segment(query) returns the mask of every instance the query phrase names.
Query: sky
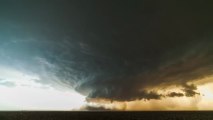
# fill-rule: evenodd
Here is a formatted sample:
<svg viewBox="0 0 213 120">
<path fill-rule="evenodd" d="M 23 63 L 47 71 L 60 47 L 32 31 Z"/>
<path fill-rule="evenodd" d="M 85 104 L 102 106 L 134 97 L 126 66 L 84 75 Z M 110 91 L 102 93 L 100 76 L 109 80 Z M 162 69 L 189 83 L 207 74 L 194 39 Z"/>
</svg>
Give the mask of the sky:
<svg viewBox="0 0 213 120">
<path fill-rule="evenodd" d="M 213 33 L 212 1 L 198 0 L 191 1 L 161 0 L 110 0 L 106 1 L 98 0 L 45 0 L 0 0 L 0 110 L 83 110 L 81 111 L 100 110 L 152 110 L 213 110 Z"/>
</svg>

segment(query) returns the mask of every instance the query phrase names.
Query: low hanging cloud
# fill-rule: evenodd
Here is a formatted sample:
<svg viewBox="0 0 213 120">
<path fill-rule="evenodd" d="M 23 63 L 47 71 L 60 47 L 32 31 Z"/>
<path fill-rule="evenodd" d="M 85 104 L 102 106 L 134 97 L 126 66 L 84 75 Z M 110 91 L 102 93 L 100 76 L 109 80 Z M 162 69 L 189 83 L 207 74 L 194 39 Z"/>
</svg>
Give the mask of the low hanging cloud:
<svg viewBox="0 0 213 120">
<path fill-rule="evenodd" d="M 183 97 L 185 95 L 182 93 L 172 92 L 167 95 L 169 97 Z"/>
<path fill-rule="evenodd" d="M 192 97 L 196 95 L 196 94 L 199 95 L 201 94 L 198 93 L 194 91 L 198 89 L 197 88 L 194 84 L 190 85 L 191 86 L 188 85 L 187 84 L 183 91 L 185 92 L 185 96 L 190 97 Z"/>
<path fill-rule="evenodd" d="M 39 76 L 40 80 L 43 84 L 50 84 L 75 90 L 84 95 L 89 99 L 106 99 L 114 101 L 126 101 L 160 99 L 166 97 L 192 97 L 198 95 L 196 87 L 195 81 L 202 78 L 213 74 L 213 63 L 212 20 L 212 6 L 206 3 L 200 3 L 195 1 L 194 4 L 179 1 L 161 2 L 138 1 L 135 3 L 124 3 L 110 2 L 100 3 L 96 1 L 81 3 L 76 2 L 70 3 L 66 1 L 53 1 L 45 7 L 39 2 L 34 3 L 28 2 L 19 5 L 9 2 L 0 4 L 11 7 L 0 7 L 5 14 L 1 15 L 3 19 L 0 20 L 0 44 L 0 63 L 30 74 L 35 74 Z M 170 93 L 159 93 L 160 88 L 166 88 L 173 85 L 177 85 L 182 92 L 171 91 Z M 159 88 L 153 91 L 152 88 Z M 59 9 L 55 8 L 57 5 Z"/>
<path fill-rule="evenodd" d="M 110 109 L 103 107 L 105 106 L 97 106 L 88 105 L 81 107 L 80 110 L 87 111 L 111 111 L 114 109 Z"/>
</svg>

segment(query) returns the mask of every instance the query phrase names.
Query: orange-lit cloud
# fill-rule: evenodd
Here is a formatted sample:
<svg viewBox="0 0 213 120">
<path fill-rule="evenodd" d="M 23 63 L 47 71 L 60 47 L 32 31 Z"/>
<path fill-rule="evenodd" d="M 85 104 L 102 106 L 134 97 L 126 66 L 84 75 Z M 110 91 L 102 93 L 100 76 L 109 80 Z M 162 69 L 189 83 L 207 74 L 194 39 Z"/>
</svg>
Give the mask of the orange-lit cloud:
<svg viewBox="0 0 213 120">
<path fill-rule="evenodd" d="M 160 99 L 156 100 L 155 99 L 147 100 L 139 100 L 119 102 L 120 101 L 112 101 L 101 99 L 89 99 L 88 101 L 89 103 L 88 108 L 92 108 L 93 106 L 93 109 L 88 109 L 91 110 L 99 110 L 94 108 L 98 108 L 102 110 L 110 110 L 108 109 L 115 110 L 135 111 L 146 110 L 213 110 L 213 82 L 208 81 L 210 80 L 204 80 L 207 82 L 200 82 L 203 84 L 199 84 L 196 91 L 200 93 L 200 94 L 195 95 L 194 97 L 180 96 L 177 95 L 176 97 L 164 97 Z M 182 91 L 178 88 L 175 88 L 173 85 L 166 90 L 159 89 L 159 93 L 166 92 L 164 93 L 169 93 L 169 91 L 174 91 L 178 93 Z M 208 77 L 208 79 L 212 79 L 212 77 Z"/>
</svg>

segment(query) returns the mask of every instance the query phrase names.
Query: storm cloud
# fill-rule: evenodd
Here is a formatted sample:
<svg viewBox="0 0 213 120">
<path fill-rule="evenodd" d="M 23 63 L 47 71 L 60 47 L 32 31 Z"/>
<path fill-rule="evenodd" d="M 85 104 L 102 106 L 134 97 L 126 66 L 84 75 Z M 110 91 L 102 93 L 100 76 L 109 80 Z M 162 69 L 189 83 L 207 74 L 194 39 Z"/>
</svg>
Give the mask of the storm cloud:
<svg viewBox="0 0 213 120">
<path fill-rule="evenodd" d="M 108 109 L 102 106 L 96 106 L 98 107 L 92 106 L 86 105 L 88 106 L 84 106 L 79 110 L 90 111 L 112 111 L 112 109 Z"/>
<path fill-rule="evenodd" d="M 129 101 L 141 99 L 160 99 L 163 97 L 180 97 L 184 96 L 191 97 L 198 95 L 195 84 L 190 84 L 199 79 L 213 74 L 213 42 L 212 37 L 213 20 L 211 3 L 196 0 L 194 1 L 188 1 L 162 0 L 164 1 L 150 0 L 118 1 L 94 1 L 56 0 L 46 1 L 36 0 L 28 1 L 22 0 L 18 1 L 6 0 L 0 0 L 0 64 L 12 67 L 30 74 L 35 74 L 40 76 L 42 83 L 71 88 L 84 95 L 89 99 L 106 99 L 120 101 Z M 177 93 L 174 91 L 169 94 L 158 93 L 158 91 L 147 89 L 161 86 L 165 87 L 174 85 L 178 85 L 183 93 Z"/>
</svg>

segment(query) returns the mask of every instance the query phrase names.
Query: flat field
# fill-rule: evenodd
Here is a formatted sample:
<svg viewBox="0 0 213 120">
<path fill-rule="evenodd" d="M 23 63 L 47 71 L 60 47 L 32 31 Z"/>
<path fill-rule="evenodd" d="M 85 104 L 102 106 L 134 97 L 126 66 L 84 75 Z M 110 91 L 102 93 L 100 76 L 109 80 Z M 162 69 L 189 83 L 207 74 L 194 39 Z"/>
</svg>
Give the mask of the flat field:
<svg viewBox="0 0 213 120">
<path fill-rule="evenodd" d="M 213 111 L 164 111 L 157 111 L 153 112 L 149 111 L 135 112 L 107 112 L 101 112 L 96 111 L 88 112 L 87 111 L 83 112 L 76 112 L 78 111 L 72 112 L 59 112 L 53 111 L 55 112 L 49 111 L 39 111 L 41 112 L 33 111 L 21 111 L 17 112 L 17 111 L 6 112 L 2 111 L 1 113 L 0 111 L 0 120 L 213 120 Z"/>
</svg>

